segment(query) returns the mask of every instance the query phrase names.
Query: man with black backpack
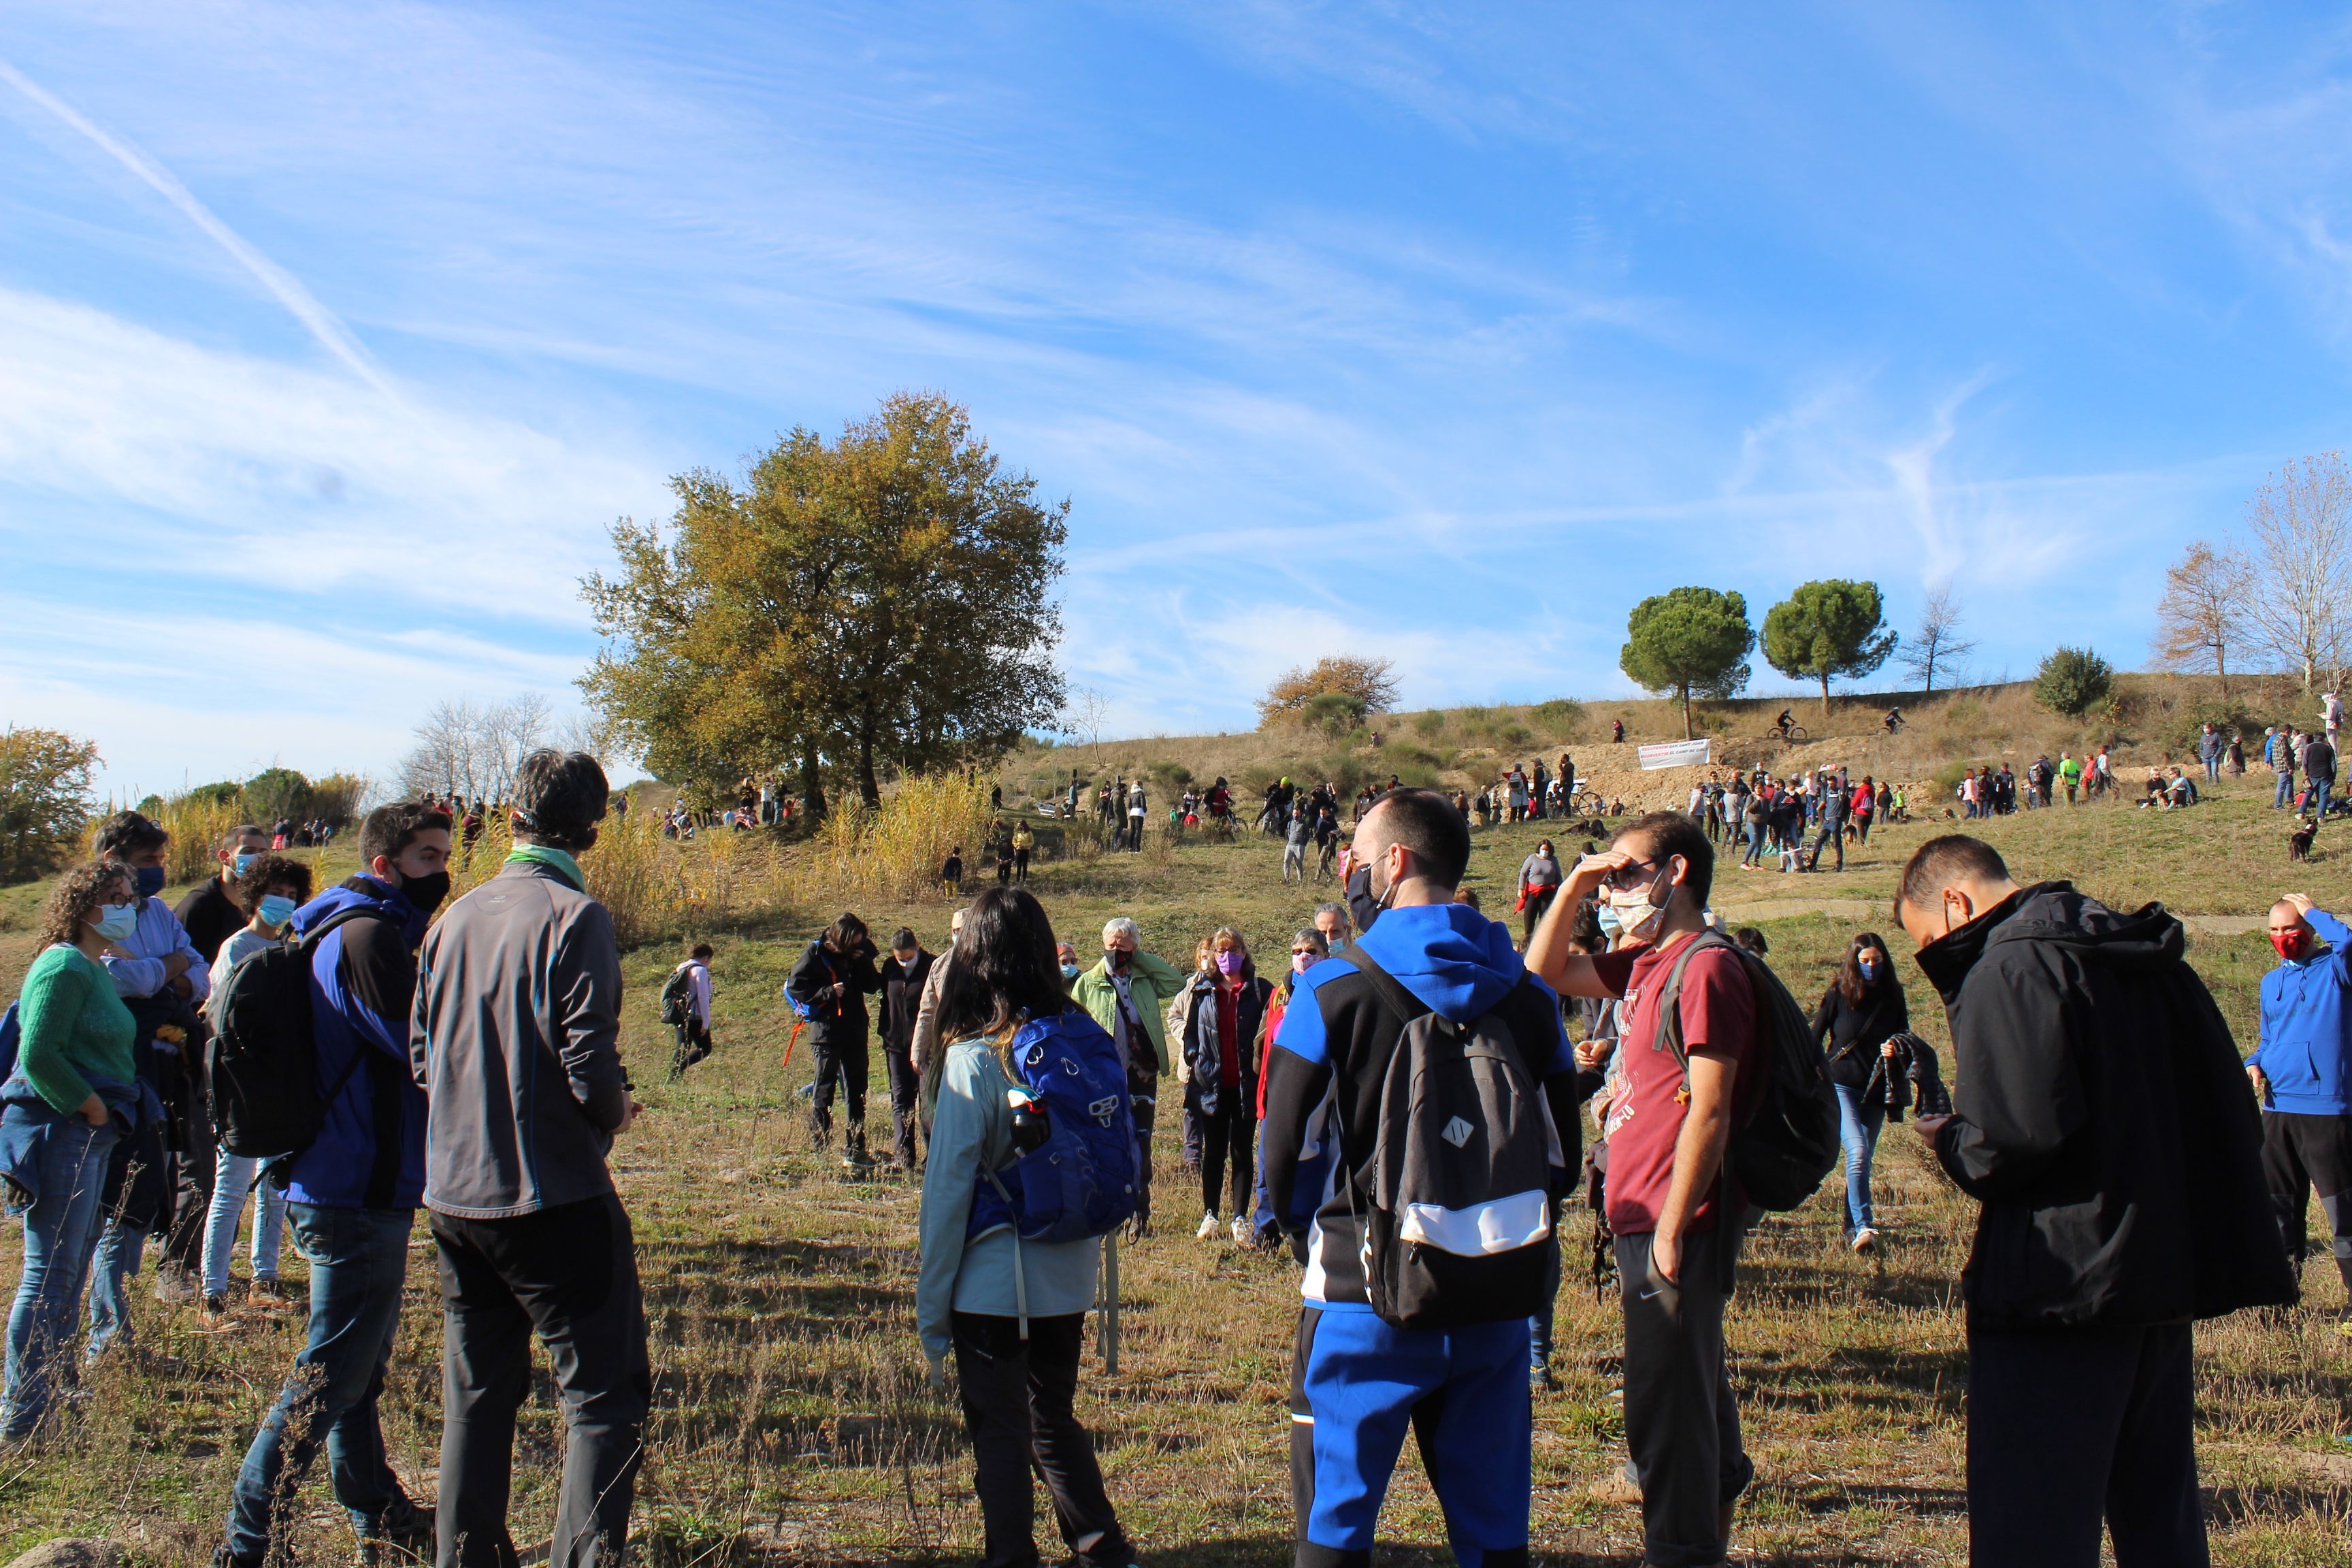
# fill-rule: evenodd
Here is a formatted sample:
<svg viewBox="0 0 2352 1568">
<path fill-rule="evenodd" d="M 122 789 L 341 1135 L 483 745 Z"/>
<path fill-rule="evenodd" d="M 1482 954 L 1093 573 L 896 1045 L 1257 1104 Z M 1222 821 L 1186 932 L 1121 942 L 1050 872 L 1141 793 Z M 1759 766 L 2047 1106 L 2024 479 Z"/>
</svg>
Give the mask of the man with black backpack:
<svg viewBox="0 0 2352 1568">
<path fill-rule="evenodd" d="M 1643 1496 L 1646 1563 L 1692 1566 L 1725 1562 L 1736 1501 L 1753 1477 L 1726 1366 L 1722 1322 L 1752 1194 L 1742 1178 L 1753 1168 L 1734 1156 L 1733 1130 L 1756 1125 L 1791 1016 L 1813 1075 L 1789 1112 L 1804 1143 L 1795 1171 L 1772 1171 L 1788 1188 L 1768 1195 L 1788 1207 L 1827 1172 L 1835 1150 L 1835 1103 L 1820 1055 L 1801 1015 L 1769 970 L 1705 922 L 1714 852 L 1696 825 L 1677 812 L 1652 812 L 1620 830 L 1607 851 L 1580 859 L 1528 952 L 1528 967 L 1570 995 L 1622 998 L 1621 1079 L 1602 1113 L 1610 1159 L 1605 1195 L 1625 1319 L 1623 1419 Z M 1627 943 L 1606 954 L 1573 954 L 1562 910 L 1573 910 L 1587 894 L 1597 894 L 1620 924 Z"/>
<path fill-rule="evenodd" d="M 425 1098 L 408 1072 L 409 1019 L 416 982 L 415 951 L 447 889 L 452 820 L 437 810 L 407 802 L 378 808 L 362 822 L 359 849 L 363 871 L 297 910 L 291 927 L 310 966 L 315 1079 L 323 1103 L 316 1139 L 277 1162 L 269 1177 L 283 1180 L 289 1226 L 310 1267 L 309 1341 L 244 1459 L 215 1568 L 261 1568 L 291 1509 L 294 1489 L 322 1446 L 328 1446 L 334 1489 L 363 1546 L 373 1552 L 385 1542 L 417 1550 L 433 1538 L 434 1513 L 410 1500 L 386 1462 L 377 1408 L 400 1315 L 410 1233 L 425 1184 Z M 238 1118 L 236 1107 L 222 1107 L 226 1125 Z"/>
<path fill-rule="evenodd" d="M 1299 974 L 1267 1066 L 1263 1165 L 1272 1212 L 1290 1215 L 1303 1161 L 1337 1146 L 1341 1156 L 1304 1234 L 1292 1233 L 1307 1264 L 1292 1380 L 1293 1484 L 1300 1568 L 1366 1564 L 1383 1495 L 1408 1426 L 1413 1427 L 1458 1560 L 1468 1568 L 1526 1563 L 1531 1478 L 1530 1327 L 1557 1259 L 1550 1198 L 1567 1189 L 1578 1159 L 1576 1070 L 1555 994 L 1524 970 L 1507 928 L 1453 900 L 1471 849 L 1467 822 L 1443 794 L 1402 787 L 1384 794 L 1357 828 L 1351 857 L 1366 879 L 1370 921 L 1358 943 Z"/>
<path fill-rule="evenodd" d="M 2120 1564 L 2205 1564 L 2209 1556 L 2194 1450 L 2193 1322 L 2251 1306 L 2292 1303 L 2297 1288 L 2264 1187 L 2260 1116 L 2223 1017 L 2186 957 L 2182 925 L 2158 904 L 2121 915 L 2060 881 L 2019 887 L 1992 847 L 1960 834 L 1926 842 L 1905 867 L 1895 914 L 1919 946 L 1917 963 L 1945 1001 L 1955 1053 L 1954 1115 L 1921 1117 L 1916 1127 L 1948 1176 L 1983 1205 L 1962 1286 L 1969 1318 L 1968 1486 L 1972 1560 L 1984 1564 L 2091 1568 L 2100 1561 L 2103 1517 Z"/>
</svg>

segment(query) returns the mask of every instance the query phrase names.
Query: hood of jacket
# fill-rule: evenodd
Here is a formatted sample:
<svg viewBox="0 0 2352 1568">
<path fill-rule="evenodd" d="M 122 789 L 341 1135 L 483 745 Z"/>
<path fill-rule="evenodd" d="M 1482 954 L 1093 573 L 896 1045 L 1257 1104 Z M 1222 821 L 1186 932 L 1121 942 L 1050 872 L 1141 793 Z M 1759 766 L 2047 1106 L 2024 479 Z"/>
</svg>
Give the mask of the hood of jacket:
<svg viewBox="0 0 2352 1568">
<path fill-rule="evenodd" d="M 1494 1008 L 1520 981 L 1527 972 L 1507 928 L 1462 903 L 1390 908 L 1358 941 L 1358 946 L 1433 1010 L 1454 1022 L 1468 1022 Z"/>
<path fill-rule="evenodd" d="M 431 920 L 416 910 L 400 890 L 371 874 L 362 873 L 323 892 L 296 910 L 291 926 L 298 941 L 307 936 L 315 926 L 347 909 L 363 908 L 386 919 L 402 922 L 404 938 L 412 949 L 422 942 Z"/>
<path fill-rule="evenodd" d="M 2185 952 L 2185 931 L 2179 920 L 2155 902 L 2127 915 L 2109 909 L 2062 879 L 2025 887 L 1943 938 L 1919 950 L 1916 961 L 1948 1007 L 1957 1000 L 1968 977 L 1987 954 L 2004 942 L 2038 940 L 2085 953 L 2095 952 L 2102 962 L 2112 965 L 2151 964 L 2179 959 Z"/>
</svg>

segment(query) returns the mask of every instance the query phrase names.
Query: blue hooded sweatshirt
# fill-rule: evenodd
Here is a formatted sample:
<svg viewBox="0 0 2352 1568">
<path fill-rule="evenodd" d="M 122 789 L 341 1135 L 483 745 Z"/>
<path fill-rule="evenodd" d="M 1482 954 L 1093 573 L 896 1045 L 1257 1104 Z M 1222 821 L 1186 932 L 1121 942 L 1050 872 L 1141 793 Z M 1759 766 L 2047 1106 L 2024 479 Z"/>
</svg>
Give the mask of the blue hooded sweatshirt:
<svg viewBox="0 0 2352 1568">
<path fill-rule="evenodd" d="M 1355 1048 L 1357 1039 L 1331 1039 L 1329 1016 L 1355 1017 L 1372 999 L 1359 965 L 1343 955 L 1314 964 L 1299 978 L 1269 1059 L 1263 1154 L 1269 1200 L 1278 1219 L 1294 1229 L 1312 1215 L 1303 1291 L 1309 1300 L 1330 1310 L 1370 1310 L 1354 1253 L 1358 1244 L 1347 1198 L 1330 1159 L 1340 1123 L 1361 1130 L 1346 1140 L 1346 1154 L 1360 1170 L 1369 1164 L 1385 1061 L 1335 1063 L 1333 1055 Z M 1528 992 L 1506 1011 L 1530 1070 L 1542 1082 L 1563 1146 L 1576 1138 L 1575 1063 L 1554 991 L 1528 973 L 1507 928 L 1462 903 L 1391 908 L 1359 939 L 1359 946 L 1423 1003 L 1450 1020 L 1465 1023 L 1499 1007 L 1524 982 Z M 1359 1096 L 1353 1104 L 1336 1105 L 1334 1065 Z M 1570 1180 L 1577 1156 L 1563 1148 L 1570 1167 L 1555 1172 L 1556 1191 Z"/>
<path fill-rule="evenodd" d="M 2352 1112 L 2352 1084 L 2348 1084 L 2346 994 L 2352 982 L 2352 928 L 2324 911 L 2314 908 L 2305 918 L 2326 946 L 2305 959 L 2284 962 L 2261 980 L 2261 1043 L 2249 1061 L 2262 1071 L 2269 1090 L 2268 1109 L 2296 1114 L 2342 1116 Z"/>
<path fill-rule="evenodd" d="M 413 1208 L 420 1204 L 425 1178 L 426 1096 L 413 1079 L 409 1056 L 409 1012 L 415 986 L 415 953 L 430 922 L 398 889 L 364 873 L 330 889 L 296 911 L 292 924 L 298 941 L 331 915 L 357 906 L 378 918 L 358 918 L 327 933 L 312 955 L 311 989 L 319 1090 L 333 1091 L 318 1140 L 292 1162 L 288 1197 L 291 1202 L 337 1207 Z"/>
</svg>

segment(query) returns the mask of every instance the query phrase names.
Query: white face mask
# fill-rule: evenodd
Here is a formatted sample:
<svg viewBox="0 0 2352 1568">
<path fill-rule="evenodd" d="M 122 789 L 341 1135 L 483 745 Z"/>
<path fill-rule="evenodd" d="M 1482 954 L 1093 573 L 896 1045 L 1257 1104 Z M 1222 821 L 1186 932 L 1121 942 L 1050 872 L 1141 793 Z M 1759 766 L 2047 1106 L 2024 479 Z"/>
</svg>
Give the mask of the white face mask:
<svg viewBox="0 0 2352 1568">
<path fill-rule="evenodd" d="M 1637 892 L 1630 894 L 1612 889 L 1609 901 L 1624 935 L 1632 941 L 1647 941 L 1673 899 L 1671 866 L 1660 868 L 1657 877 Z M 1666 884 L 1665 903 L 1654 901 L 1661 881 Z"/>
</svg>

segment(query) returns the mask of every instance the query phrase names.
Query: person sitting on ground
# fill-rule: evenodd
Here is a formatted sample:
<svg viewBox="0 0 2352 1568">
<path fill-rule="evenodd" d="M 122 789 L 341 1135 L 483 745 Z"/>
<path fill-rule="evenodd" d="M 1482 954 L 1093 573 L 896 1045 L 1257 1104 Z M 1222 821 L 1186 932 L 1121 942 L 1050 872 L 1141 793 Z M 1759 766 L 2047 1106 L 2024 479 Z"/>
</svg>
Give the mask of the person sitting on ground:
<svg viewBox="0 0 2352 1568">
<path fill-rule="evenodd" d="M 236 1231 L 249 1195 L 256 1208 L 250 1245 L 251 1299 L 258 1307 L 274 1308 L 286 1304 L 278 1267 L 284 1227 L 285 1196 L 276 1184 L 263 1179 L 264 1159 L 233 1154 L 225 1148 L 217 1149 L 201 1262 L 203 1313 L 208 1321 L 218 1324 L 227 1313 L 232 1255 Z M 267 852 L 255 857 L 236 881 L 236 899 L 249 917 L 247 924 L 221 942 L 211 969 L 212 1004 L 217 1005 L 236 967 L 247 958 L 282 943 L 297 910 L 310 900 L 313 879 L 310 865 L 290 857 Z"/>
<path fill-rule="evenodd" d="M 919 1214 L 920 1261 L 916 1293 L 918 1332 L 937 1384 L 951 1352 L 958 1368 L 957 1393 L 973 1449 L 987 1564 L 1035 1564 L 1034 1469 L 1046 1486 L 1059 1530 L 1078 1568 L 1128 1568 L 1137 1558 L 1107 1495 L 1091 1441 L 1073 1412 L 1086 1313 L 1094 1303 L 1100 1247 L 1092 1237 L 1061 1242 L 1017 1239 L 1011 1224 L 970 1235 L 984 1173 L 1001 1171 L 1019 1155 L 1009 1094 L 1023 1081 L 1009 1058 L 1016 1030 L 1027 1023 L 1072 1016 L 1087 1030 L 1096 1027 L 1066 992 L 1048 918 L 1025 888 L 990 889 L 974 902 L 949 963 L 939 1023 L 948 1045 Z"/>
</svg>

